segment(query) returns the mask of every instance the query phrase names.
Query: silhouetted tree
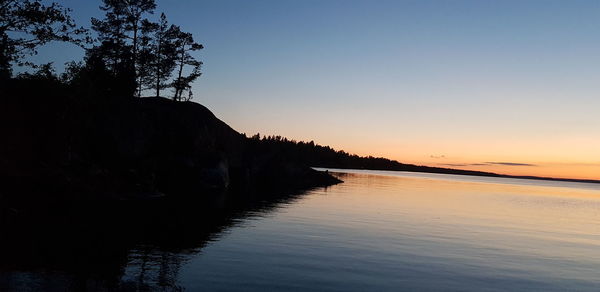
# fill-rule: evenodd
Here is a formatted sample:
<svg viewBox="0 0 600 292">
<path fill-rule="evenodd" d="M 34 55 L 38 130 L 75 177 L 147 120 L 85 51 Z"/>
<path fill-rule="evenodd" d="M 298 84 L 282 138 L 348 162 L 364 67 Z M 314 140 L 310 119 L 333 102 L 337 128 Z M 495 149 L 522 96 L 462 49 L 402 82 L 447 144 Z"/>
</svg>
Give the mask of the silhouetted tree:
<svg viewBox="0 0 600 292">
<path fill-rule="evenodd" d="M 17 78 L 21 79 L 40 80 L 55 82 L 58 82 L 59 80 L 52 62 L 44 64 L 38 65 L 37 64 L 36 69 L 33 73 L 25 72 L 18 75 Z"/>
<path fill-rule="evenodd" d="M 201 76 L 200 68 L 201 69 L 202 62 L 197 60 L 190 54 L 191 52 L 203 49 L 203 45 L 195 42 L 191 33 L 186 33 L 179 30 L 178 28 L 176 41 L 175 42 L 178 66 L 177 75 L 172 85 L 175 91 L 173 99 L 181 101 L 184 99 L 182 95 L 185 90 L 188 90 L 189 94 L 187 101 L 191 99 L 191 83 Z M 191 66 L 191 72 L 186 76 L 183 75 L 185 66 Z"/>
<path fill-rule="evenodd" d="M 52 3 L 48 5 L 43 4 L 41 0 L 0 0 L 0 79 L 5 78 L 10 78 L 12 72 L 11 63 L 16 63 L 19 65 L 34 65 L 23 60 L 25 56 L 37 53 L 38 47 L 52 41 L 64 41 L 76 43 L 81 43 L 87 39 L 83 36 L 87 31 L 82 28 L 77 28 L 74 22 L 69 15 L 71 11 L 56 3 Z"/>
<path fill-rule="evenodd" d="M 78 75 L 74 75 L 75 79 L 71 82 L 74 87 L 82 92 L 84 96 L 93 97 L 118 97 L 122 92 L 122 87 L 116 77 L 106 64 L 105 60 L 101 56 L 94 54 L 86 56 L 85 64 Z"/>
<path fill-rule="evenodd" d="M 140 55 L 139 50 L 140 36 L 142 28 L 144 14 L 152 13 L 156 6 L 154 0 L 103 0 L 103 5 L 99 7 L 105 12 L 105 16 L 103 20 L 92 18 L 92 26 L 98 35 L 99 45 L 88 51 L 88 53 L 96 56 L 102 58 L 119 82 L 124 94 L 141 93 L 141 83 L 139 70 L 142 71 L 139 60 Z"/>
<path fill-rule="evenodd" d="M 125 31 L 131 33 L 124 35 L 132 41 L 132 58 L 133 66 L 136 71 L 136 79 L 138 87 L 137 91 L 139 96 L 141 96 L 142 88 L 142 79 L 144 75 L 145 66 L 144 62 L 140 62 L 140 58 L 144 58 L 145 56 L 140 56 L 140 51 L 144 49 L 143 45 L 147 43 L 147 39 L 143 39 L 142 32 L 144 24 L 148 20 L 143 18 L 144 14 L 152 14 L 156 7 L 155 0 L 124 0 L 118 1 L 119 2 L 125 2 L 123 9 L 126 16 L 125 19 Z M 139 46 L 141 42 L 143 46 Z"/>
<path fill-rule="evenodd" d="M 91 18 L 92 28 L 97 34 L 97 39 L 100 43 L 89 51 L 90 53 L 102 58 L 110 68 L 115 75 L 119 63 L 122 62 L 126 54 L 125 52 L 129 50 L 125 40 L 125 16 L 123 6 L 120 1 L 110 1 L 104 0 L 100 9 L 105 11 L 104 19 Z"/>
<path fill-rule="evenodd" d="M 144 90 L 154 90 L 158 97 L 165 88 L 174 87 L 174 100 L 188 100 L 192 98 L 191 83 L 199 77 L 202 63 L 194 58 L 191 53 L 203 48 L 201 44 L 195 42 L 192 35 L 181 31 L 180 27 L 168 23 L 165 15 L 161 14 L 158 22 L 154 23 L 144 17 L 148 14 L 152 14 L 156 7 L 155 0 L 103 0 L 100 8 L 104 13 L 103 19 L 92 18 L 92 28 L 96 34 L 95 45 L 86 49 L 85 62 L 71 62 L 66 64 L 65 71 L 58 79 L 54 73 L 54 79 L 96 96 L 102 93 L 115 97 L 122 96 L 141 96 Z M 38 47 L 53 40 L 71 41 L 81 45 L 92 41 L 85 29 L 76 27 L 69 15 L 70 11 L 55 3 L 45 5 L 42 0 L 0 0 L 0 78 L 11 78 L 11 63 L 23 65 L 28 63 L 23 59 L 30 54 L 35 54 Z M 42 76 L 33 74 L 25 74 L 20 77 Z M 39 69 L 48 71 L 48 65 Z M 179 69 L 173 74 L 175 67 Z M 97 82 L 103 82 L 100 87 Z"/>
<path fill-rule="evenodd" d="M 154 53 L 155 51 L 154 39 L 155 33 L 159 25 L 146 19 L 142 21 L 140 32 L 138 39 L 138 63 L 137 61 L 138 68 L 137 72 L 138 88 L 137 96 L 141 96 L 143 91 L 154 87 L 154 80 L 153 76 L 155 57 Z"/>
<path fill-rule="evenodd" d="M 64 83 L 69 85 L 73 85 L 76 81 L 83 73 L 84 69 L 85 71 L 85 66 L 83 62 L 70 61 L 70 62 L 65 63 L 65 67 L 64 71 L 60 76 L 60 80 Z"/>
<path fill-rule="evenodd" d="M 131 46 L 126 42 L 126 25 L 127 21 L 125 11 L 125 1 L 119 1 L 103 0 L 103 5 L 99 8 L 106 12 L 103 19 L 92 18 L 92 28 L 97 34 L 97 39 L 100 43 L 87 51 L 87 60 L 94 60 L 94 64 L 106 67 L 117 84 L 112 84 L 109 86 L 114 86 L 119 95 L 133 95 L 136 87 L 136 80 Z M 132 81 L 127 79 L 132 77 Z"/>
<path fill-rule="evenodd" d="M 161 90 L 169 86 L 166 82 L 170 77 L 176 65 L 177 50 L 176 49 L 176 42 L 179 31 L 176 26 L 169 24 L 164 13 L 161 13 L 160 20 L 159 22 L 154 28 L 153 36 L 151 45 L 152 49 L 148 57 L 152 60 L 148 62 L 152 64 L 152 68 L 149 80 L 152 80 L 152 87 L 155 91 L 158 98 Z"/>
<path fill-rule="evenodd" d="M 71 93 L 79 97 L 100 97 L 104 98 L 112 96 L 119 96 L 121 88 L 118 87 L 118 83 L 115 76 L 109 70 L 102 59 L 95 55 L 86 56 L 85 62 L 78 62 L 72 61 L 65 64 L 65 70 L 60 76 L 60 80 L 63 84 L 68 86 Z"/>
</svg>

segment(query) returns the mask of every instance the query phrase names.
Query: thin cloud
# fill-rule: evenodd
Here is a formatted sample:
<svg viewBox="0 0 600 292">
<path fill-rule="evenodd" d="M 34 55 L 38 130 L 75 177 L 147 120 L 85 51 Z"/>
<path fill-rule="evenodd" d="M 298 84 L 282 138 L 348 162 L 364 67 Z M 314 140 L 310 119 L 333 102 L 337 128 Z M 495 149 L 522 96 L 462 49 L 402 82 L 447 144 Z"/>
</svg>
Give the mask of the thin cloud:
<svg viewBox="0 0 600 292">
<path fill-rule="evenodd" d="M 442 159 L 447 157 L 444 155 L 430 155 L 430 158 L 438 159 Z"/>
<path fill-rule="evenodd" d="M 443 163 L 437 164 L 442 166 L 457 167 L 478 166 L 504 165 L 502 166 L 524 166 L 535 167 L 539 165 L 523 163 L 507 162 L 484 162 L 482 163 Z"/>
<path fill-rule="evenodd" d="M 539 165 L 523 163 L 505 162 L 485 162 L 486 164 L 491 165 L 496 165 L 513 166 L 537 166 Z"/>
<path fill-rule="evenodd" d="M 484 166 L 489 164 L 481 163 L 464 164 L 460 163 L 447 163 L 445 164 L 439 164 L 439 165 L 455 167 L 473 166 Z"/>
</svg>

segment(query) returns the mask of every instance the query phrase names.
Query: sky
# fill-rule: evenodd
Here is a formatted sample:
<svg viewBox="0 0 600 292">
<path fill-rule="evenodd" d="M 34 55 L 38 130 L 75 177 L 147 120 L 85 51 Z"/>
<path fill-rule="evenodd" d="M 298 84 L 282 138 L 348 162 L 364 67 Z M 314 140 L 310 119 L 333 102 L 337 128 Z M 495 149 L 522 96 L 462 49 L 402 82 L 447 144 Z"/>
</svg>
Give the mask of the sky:
<svg viewBox="0 0 600 292">
<path fill-rule="evenodd" d="M 211 1 L 157 0 L 157 12 L 165 12 L 170 21 L 190 32 L 206 47 L 198 56 L 204 63 L 203 75 L 194 85 L 194 100 L 206 106 L 237 131 L 249 134 L 281 135 L 292 139 L 311 141 L 361 155 L 381 156 L 407 163 L 495 172 L 507 174 L 600 179 L 600 1 L 526 1 L 474 1 L 294 0 L 215 0 Z M 59 64 L 82 57 L 83 51 L 72 46 L 55 44 L 43 48 L 34 60 Z M 98 8 L 100 1 L 63 0 L 58 2 L 73 9 L 73 16 L 80 25 L 89 26 L 89 18 L 102 16 Z"/>
</svg>

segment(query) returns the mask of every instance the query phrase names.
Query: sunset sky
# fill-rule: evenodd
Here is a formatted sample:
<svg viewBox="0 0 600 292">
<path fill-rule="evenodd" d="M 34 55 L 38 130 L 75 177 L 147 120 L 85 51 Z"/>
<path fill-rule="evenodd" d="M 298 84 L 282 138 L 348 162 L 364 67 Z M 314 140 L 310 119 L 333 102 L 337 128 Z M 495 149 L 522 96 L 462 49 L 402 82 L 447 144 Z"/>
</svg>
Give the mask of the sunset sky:
<svg viewBox="0 0 600 292">
<path fill-rule="evenodd" d="M 408 163 L 496 172 L 508 174 L 600 179 L 600 1 L 477 1 L 394 1 L 304 0 L 204 1 L 158 0 L 158 11 L 164 11 L 172 22 L 191 32 L 206 48 L 199 55 L 204 62 L 203 75 L 195 86 L 195 101 L 205 105 L 236 130 L 247 133 L 275 134 L 298 140 L 310 140 L 355 154 L 381 156 Z M 34 60 L 60 64 L 84 54 L 79 48 L 62 45 L 51 45 L 41 50 Z M 89 17 L 100 16 L 99 1 L 64 0 L 59 3 L 74 9 L 73 17 L 82 25 L 89 26 Z"/>
</svg>

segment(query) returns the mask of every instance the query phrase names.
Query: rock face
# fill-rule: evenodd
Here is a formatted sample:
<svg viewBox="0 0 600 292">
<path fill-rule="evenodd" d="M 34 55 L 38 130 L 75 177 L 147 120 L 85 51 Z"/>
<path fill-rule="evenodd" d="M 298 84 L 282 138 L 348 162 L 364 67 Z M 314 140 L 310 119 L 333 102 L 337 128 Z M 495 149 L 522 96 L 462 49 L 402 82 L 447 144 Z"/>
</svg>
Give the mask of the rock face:
<svg viewBox="0 0 600 292">
<path fill-rule="evenodd" d="M 206 108 L 200 104 L 189 102 L 182 103 L 160 98 L 89 100 L 67 97 L 61 94 L 33 95 L 25 91 L 9 90 L 10 94 L 1 98 L 0 111 L 0 128 L 4 142 L 0 146 L 0 178 L 5 186 L 60 193 L 119 199 L 149 198 L 159 196 L 199 196 L 212 191 L 271 188 L 304 188 L 334 184 L 339 180 L 304 166 L 285 162 L 285 158 L 275 157 L 257 147 L 248 147 L 247 138 L 234 130 L 217 118 Z"/>
<path fill-rule="evenodd" d="M 0 84 L 0 228 L 3 232 L 0 242 L 0 271 L 14 272 L 20 279 L 24 271 L 46 275 L 60 274 L 61 280 L 51 282 L 61 290 L 70 280 L 62 275 L 76 275 L 74 290 L 97 289 L 111 291 L 147 289 L 137 283 L 121 282 L 131 251 L 141 246 L 150 247 L 163 254 L 167 251 L 196 251 L 224 229 L 235 224 L 236 220 L 295 199 L 302 194 L 295 190 L 338 183 L 335 178 L 290 161 L 283 155 L 272 152 L 235 131 L 218 119 L 207 108 L 195 103 L 181 103 L 159 98 L 88 100 L 56 89 L 56 85 L 43 83 L 6 89 Z M 17 282 L 5 281 L 0 277 L 0 290 L 7 285 L 10 291 Z M 179 266 L 179 262 L 166 259 L 160 264 L 169 264 Z"/>
</svg>

